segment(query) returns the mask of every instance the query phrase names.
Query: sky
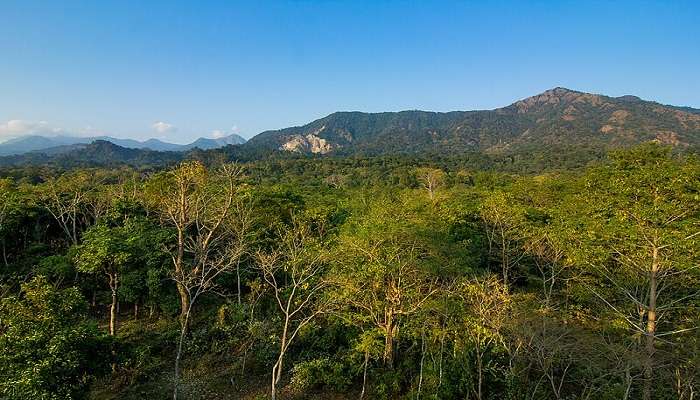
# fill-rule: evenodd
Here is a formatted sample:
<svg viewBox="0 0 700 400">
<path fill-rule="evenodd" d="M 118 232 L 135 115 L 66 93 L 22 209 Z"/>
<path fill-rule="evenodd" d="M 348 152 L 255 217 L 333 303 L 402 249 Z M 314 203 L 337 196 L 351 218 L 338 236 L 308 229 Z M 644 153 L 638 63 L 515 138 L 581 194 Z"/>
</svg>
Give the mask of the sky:
<svg viewBox="0 0 700 400">
<path fill-rule="evenodd" d="M 95 1 L 57 1 L 3 0 L 0 4 L 0 141 L 27 134 L 104 135 L 142 139 L 153 137 L 177 143 L 187 143 L 200 136 L 215 137 L 236 133 L 247 138 L 265 130 L 301 125 L 336 111 L 396 111 L 410 109 L 441 111 L 497 108 L 557 86 L 614 96 L 631 94 L 663 103 L 700 108 L 700 1 L 377 1 Z"/>
</svg>

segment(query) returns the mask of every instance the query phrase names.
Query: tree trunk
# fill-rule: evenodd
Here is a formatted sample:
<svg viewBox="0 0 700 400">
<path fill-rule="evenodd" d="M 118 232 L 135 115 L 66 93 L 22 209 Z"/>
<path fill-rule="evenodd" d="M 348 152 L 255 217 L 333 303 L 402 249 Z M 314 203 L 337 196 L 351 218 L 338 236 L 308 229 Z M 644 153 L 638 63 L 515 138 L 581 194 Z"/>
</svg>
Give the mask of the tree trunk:
<svg viewBox="0 0 700 400">
<path fill-rule="evenodd" d="M 237 264 L 236 268 L 237 282 L 237 299 L 238 305 L 241 305 L 241 287 L 240 268 L 240 261 L 238 261 Z"/>
<path fill-rule="evenodd" d="M 649 288 L 647 316 L 645 346 L 646 355 L 644 365 L 644 377 L 643 400 L 652 400 L 653 374 L 655 347 L 655 339 L 657 316 L 657 291 L 659 266 L 659 254 L 658 247 L 654 246 L 652 250 L 652 263 L 649 278 Z"/>
<path fill-rule="evenodd" d="M 281 352 L 275 364 L 273 365 L 271 383 L 271 396 L 272 400 L 276 400 L 277 393 L 277 389 L 281 380 L 282 368 L 283 368 L 284 352 Z"/>
<path fill-rule="evenodd" d="M 138 319 L 139 309 L 139 307 L 138 302 L 135 302 L 134 305 L 134 319 Z"/>
<path fill-rule="evenodd" d="M 425 353 L 425 342 L 424 333 L 422 333 L 421 338 L 421 355 L 420 366 L 419 379 L 418 388 L 417 399 L 420 399 L 422 390 L 423 376 L 424 365 Z"/>
<path fill-rule="evenodd" d="M 277 364 L 276 362 L 273 366 L 272 370 L 271 379 L 271 398 L 272 400 L 276 400 L 276 389 L 277 385 L 276 378 Z"/>
<path fill-rule="evenodd" d="M 482 389 L 483 375 L 482 354 L 480 349 L 476 349 L 477 367 L 477 380 L 478 378 L 477 387 L 477 398 L 478 400 L 482 400 Z"/>
<path fill-rule="evenodd" d="M 180 362 L 182 353 L 183 342 L 187 332 L 187 327 L 190 314 L 190 309 L 188 308 L 185 313 L 185 317 L 181 324 L 181 332 L 179 340 L 178 345 L 175 362 L 174 383 L 174 388 L 173 399 L 176 400 L 178 396 L 179 382 Z"/>
<path fill-rule="evenodd" d="M 110 313 L 109 332 L 111 336 L 115 336 L 117 329 L 117 305 L 118 301 L 117 299 L 118 281 L 118 277 L 117 273 L 112 273 L 114 274 L 109 274 L 109 282 L 111 291 L 111 295 L 112 299 L 110 309 Z"/>
<path fill-rule="evenodd" d="M 181 283 L 177 283 L 177 287 L 180 298 L 181 305 L 181 309 L 180 320 L 181 324 L 185 324 L 185 329 L 189 328 L 188 327 L 188 322 L 189 318 L 187 314 L 189 314 L 190 305 L 190 301 L 188 293 L 185 287 Z"/>
<path fill-rule="evenodd" d="M 185 330 L 188 328 L 189 315 L 190 311 L 190 301 L 189 294 L 186 287 L 178 279 L 176 282 L 177 289 L 180 297 L 181 307 L 180 320 L 181 324 L 184 324 Z M 180 224 L 182 225 L 178 229 L 178 235 L 177 256 L 175 260 L 175 273 L 177 277 L 182 277 L 183 271 L 185 240 L 184 233 L 181 227 L 185 225 L 185 221 L 181 219 Z M 184 213 L 185 206 L 184 193 L 181 198 L 183 213 Z"/>
<path fill-rule="evenodd" d="M 7 267 L 9 264 L 6 251 L 6 242 L 4 238 L 3 237 L 2 244 L 2 249 L 4 265 Z"/>
<path fill-rule="evenodd" d="M 280 354 L 277 361 L 273 366 L 272 372 L 271 393 L 272 400 L 276 400 L 276 390 L 279 383 L 281 379 L 284 357 L 287 349 L 287 338 L 289 323 L 289 318 L 286 316 L 285 321 L 283 328 L 282 336 L 280 344 Z"/>
<path fill-rule="evenodd" d="M 362 388 L 360 396 L 360 400 L 362 400 L 364 396 L 366 387 L 367 371 L 368 364 L 369 358 L 369 350 L 365 350 L 364 364 L 363 369 L 363 381 Z"/>
<path fill-rule="evenodd" d="M 385 343 L 384 356 L 383 356 L 385 364 L 389 369 L 393 369 L 393 365 L 394 333 L 394 326 L 393 316 L 391 312 L 387 312 L 385 325 Z"/>
</svg>

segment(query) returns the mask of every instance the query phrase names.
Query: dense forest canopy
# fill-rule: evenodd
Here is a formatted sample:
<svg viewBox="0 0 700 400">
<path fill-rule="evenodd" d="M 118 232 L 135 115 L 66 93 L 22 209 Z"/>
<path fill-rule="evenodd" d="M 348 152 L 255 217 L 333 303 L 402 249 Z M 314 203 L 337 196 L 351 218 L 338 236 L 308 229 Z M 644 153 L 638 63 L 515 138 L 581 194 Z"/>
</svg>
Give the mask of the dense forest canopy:
<svg viewBox="0 0 700 400">
<path fill-rule="evenodd" d="M 676 152 L 653 143 L 604 153 L 600 148 L 570 147 L 571 151 L 490 155 L 484 153 L 304 156 L 291 154 L 262 158 L 233 147 L 188 154 L 128 152 L 125 163 L 96 167 L 77 160 L 61 165 L 12 166 L 0 171 L 0 399 L 276 398 L 455 399 L 694 399 L 700 391 L 700 163 L 693 151 Z M 103 151 L 120 151 L 99 142 Z"/>
</svg>

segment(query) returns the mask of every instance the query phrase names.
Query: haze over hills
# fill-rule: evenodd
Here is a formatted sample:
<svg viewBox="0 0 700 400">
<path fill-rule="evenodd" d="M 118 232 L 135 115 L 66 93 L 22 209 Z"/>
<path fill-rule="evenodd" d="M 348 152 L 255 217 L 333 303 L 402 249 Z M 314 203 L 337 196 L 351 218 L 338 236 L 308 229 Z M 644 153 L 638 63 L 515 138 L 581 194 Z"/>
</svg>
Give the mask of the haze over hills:
<svg viewBox="0 0 700 400">
<path fill-rule="evenodd" d="M 246 147 L 261 147 L 305 153 L 325 154 L 330 153 L 347 154 L 357 152 L 371 154 L 426 151 L 459 152 L 469 150 L 497 152 L 535 146 L 578 145 L 614 147 L 650 141 L 682 147 L 700 144 L 700 110 L 687 107 L 667 106 L 633 96 L 612 97 L 575 91 L 563 88 L 555 88 L 495 110 L 440 112 L 412 111 L 378 113 L 338 112 L 303 126 L 264 132 L 247 141 Z"/>
<path fill-rule="evenodd" d="M 145 141 L 139 141 L 132 139 L 123 139 L 106 136 L 83 137 L 65 136 L 43 136 L 35 135 L 19 137 L 0 144 L 0 155 L 17 155 L 29 152 L 38 152 L 50 154 L 61 153 L 80 148 L 88 144 L 99 140 L 106 141 L 125 148 L 134 149 L 144 149 L 156 151 L 187 151 L 196 147 L 205 150 L 221 147 L 231 144 L 240 144 L 245 143 L 245 139 L 238 135 L 234 134 L 220 138 L 212 139 L 202 137 L 189 144 L 182 145 L 165 142 L 158 139 L 149 139 Z"/>
</svg>

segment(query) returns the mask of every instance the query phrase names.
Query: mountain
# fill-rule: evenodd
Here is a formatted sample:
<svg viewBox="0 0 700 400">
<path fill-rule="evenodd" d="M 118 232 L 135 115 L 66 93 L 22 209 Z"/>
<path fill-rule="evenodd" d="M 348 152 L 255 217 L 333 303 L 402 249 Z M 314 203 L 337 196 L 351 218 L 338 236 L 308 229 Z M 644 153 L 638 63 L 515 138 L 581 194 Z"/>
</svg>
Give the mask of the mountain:
<svg viewBox="0 0 700 400">
<path fill-rule="evenodd" d="M 250 139 L 243 147 L 317 154 L 358 154 L 413 153 L 431 151 L 447 153 L 458 153 L 466 151 L 501 152 L 531 149 L 551 149 L 563 146 L 579 146 L 609 148 L 651 141 L 682 147 L 700 145 L 700 110 L 687 107 L 668 106 L 631 96 L 612 97 L 575 91 L 558 87 L 495 110 L 440 112 L 411 111 L 376 113 L 350 112 L 337 112 L 303 126 L 264 132 Z"/>
<path fill-rule="evenodd" d="M 35 152 L 29 152 L 22 154 L 0 157 L 0 167 L 32 165 L 48 165 L 63 168 L 86 167 L 113 167 L 126 165 L 143 169 L 152 168 L 159 168 L 174 164 L 184 159 L 186 153 L 170 151 L 158 151 L 147 149 L 126 148 L 105 140 L 97 140 L 88 144 L 77 144 L 61 146 L 63 151 Z"/>
<path fill-rule="evenodd" d="M 200 138 L 193 142 L 187 145 L 182 146 L 182 150 L 187 150 L 195 148 L 206 150 L 218 148 L 223 147 L 230 145 L 238 145 L 243 144 L 247 141 L 241 136 L 234 134 L 228 136 L 220 138 Z"/>
<path fill-rule="evenodd" d="M 671 106 L 644 100 L 632 95 L 612 97 L 560 88 L 555 88 L 504 107 L 492 110 L 442 112 L 410 111 L 375 113 L 351 112 L 337 112 L 302 126 L 263 132 L 247 141 L 236 135 L 215 139 L 201 138 L 187 145 L 170 144 L 154 139 L 143 142 L 128 139 L 52 137 L 31 136 L 0 144 L 0 155 L 25 153 L 21 156 L 0 157 L 0 165 L 38 164 L 51 162 L 106 165 L 117 164 L 137 165 L 142 162 L 148 165 L 164 165 L 177 159 L 215 155 L 237 160 L 255 160 L 267 157 L 272 153 L 351 155 L 378 155 L 393 154 L 456 155 L 475 152 L 506 158 L 510 156 L 566 159 L 573 156 L 584 162 L 592 154 L 603 154 L 607 149 L 652 141 L 696 152 L 700 147 L 700 110 L 688 107 Z"/>
<path fill-rule="evenodd" d="M 25 136 L 0 143 L 0 156 L 5 155 L 16 155 L 29 152 L 56 153 L 62 151 L 69 151 L 75 148 L 75 145 L 86 145 L 98 140 L 110 142 L 124 148 L 137 149 L 147 149 L 157 151 L 187 151 L 196 147 L 204 150 L 217 148 L 232 144 L 241 144 L 246 142 L 240 135 L 232 134 L 232 135 L 216 139 L 199 138 L 191 144 L 182 145 L 169 143 L 156 139 L 150 139 L 143 142 L 131 139 L 120 139 L 107 136 L 85 137 L 59 136 L 54 137 L 38 136 Z"/>
</svg>

